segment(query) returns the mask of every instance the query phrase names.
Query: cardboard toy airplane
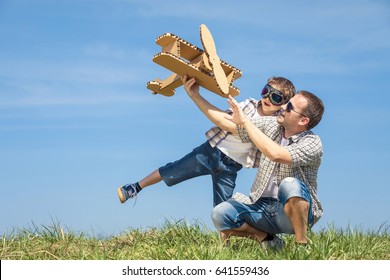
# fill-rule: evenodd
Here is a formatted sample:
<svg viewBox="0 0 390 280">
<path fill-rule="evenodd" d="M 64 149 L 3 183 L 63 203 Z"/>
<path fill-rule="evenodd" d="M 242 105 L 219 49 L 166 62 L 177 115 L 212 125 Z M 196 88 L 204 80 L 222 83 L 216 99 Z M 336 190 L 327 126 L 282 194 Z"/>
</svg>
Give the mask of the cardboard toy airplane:
<svg viewBox="0 0 390 280">
<path fill-rule="evenodd" d="M 175 94 L 175 89 L 183 84 L 180 76 L 188 75 L 190 77 L 195 77 L 199 85 L 223 97 L 228 97 L 228 95 L 237 96 L 239 93 L 239 89 L 233 85 L 233 81 L 241 77 L 243 73 L 238 69 L 221 60 L 217 54 L 215 44 L 211 34 L 205 24 L 200 25 L 200 36 L 204 51 L 179 37 L 170 33 L 166 33 L 156 39 L 156 43 L 162 47 L 162 51 L 153 57 L 154 62 L 170 70 L 174 73 L 164 80 L 156 79 L 147 83 L 147 88 L 151 90 L 154 94 L 158 93 L 167 96 L 171 96 Z"/>
</svg>

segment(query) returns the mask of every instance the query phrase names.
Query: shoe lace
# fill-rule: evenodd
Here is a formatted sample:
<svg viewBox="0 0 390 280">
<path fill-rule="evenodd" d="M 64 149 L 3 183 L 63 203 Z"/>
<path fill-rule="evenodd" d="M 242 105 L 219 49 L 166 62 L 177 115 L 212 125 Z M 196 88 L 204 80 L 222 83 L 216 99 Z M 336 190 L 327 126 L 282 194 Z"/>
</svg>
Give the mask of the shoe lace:
<svg viewBox="0 0 390 280">
<path fill-rule="evenodd" d="M 135 207 L 137 200 L 137 193 L 138 193 L 135 186 L 133 185 L 131 186 L 132 194 L 130 197 L 131 198 L 135 198 L 134 201 L 133 208 Z"/>
<path fill-rule="evenodd" d="M 134 200 L 133 209 L 135 207 L 137 200 L 137 195 L 136 195 Z"/>
</svg>

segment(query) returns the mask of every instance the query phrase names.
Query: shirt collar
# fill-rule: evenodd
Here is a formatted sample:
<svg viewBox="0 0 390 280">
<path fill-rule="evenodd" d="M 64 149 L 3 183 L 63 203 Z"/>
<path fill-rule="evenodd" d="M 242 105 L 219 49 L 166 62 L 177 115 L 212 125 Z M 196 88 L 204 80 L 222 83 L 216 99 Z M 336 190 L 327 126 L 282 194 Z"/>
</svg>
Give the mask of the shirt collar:
<svg viewBox="0 0 390 280">
<path fill-rule="evenodd" d="M 309 134 L 313 134 L 312 133 L 310 130 L 306 130 L 306 131 L 301 132 L 292 136 L 288 138 L 289 142 L 289 145 L 293 143 L 299 142 L 298 141 L 298 140 Z M 282 136 L 284 135 L 284 127 L 280 126 L 279 128 Z"/>
</svg>

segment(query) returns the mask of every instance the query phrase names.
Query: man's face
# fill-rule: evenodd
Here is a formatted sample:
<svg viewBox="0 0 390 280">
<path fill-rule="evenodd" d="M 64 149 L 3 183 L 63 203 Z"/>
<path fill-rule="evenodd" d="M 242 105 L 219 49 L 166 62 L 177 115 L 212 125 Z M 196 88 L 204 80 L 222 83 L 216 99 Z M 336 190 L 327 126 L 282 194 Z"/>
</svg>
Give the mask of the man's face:
<svg viewBox="0 0 390 280">
<path fill-rule="evenodd" d="M 302 96 L 298 94 L 299 95 L 296 95 L 292 98 L 290 100 L 287 104 L 281 105 L 282 109 L 279 114 L 277 119 L 278 123 L 286 128 L 289 127 L 293 127 L 298 126 L 302 119 L 303 118 L 307 118 L 307 116 L 305 116 L 303 112 L 307 105 L 307 103 L 306 99 Z"/>
</svg>

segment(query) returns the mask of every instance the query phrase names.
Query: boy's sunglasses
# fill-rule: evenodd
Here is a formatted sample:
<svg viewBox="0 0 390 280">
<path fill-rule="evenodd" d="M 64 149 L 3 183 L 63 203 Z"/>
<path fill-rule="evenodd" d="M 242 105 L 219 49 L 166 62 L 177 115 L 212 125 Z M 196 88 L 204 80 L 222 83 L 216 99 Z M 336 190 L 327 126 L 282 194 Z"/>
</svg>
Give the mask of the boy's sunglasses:
<svg viewBox="0 0 390 280">
<path fill-rule="evenodd" d="M 274 88 L 268 84 L 266 84 L 261 93 L 263 99 L 269 97 L 270 102 L 274 105 L 279 106 L 283 105 L 285 101 L 285 99 L 283 93 Z"/>
<path fill-rule="evenodd" d="M 286 104 L 286 108 L 285 110 L 286 112 L 290 112 L 292 111 L 302 116 L 307 117 L 306 115 L 297 111 L 295 111 L 293 106 L 291 102 L 290 101 Z"/>
</svg>

